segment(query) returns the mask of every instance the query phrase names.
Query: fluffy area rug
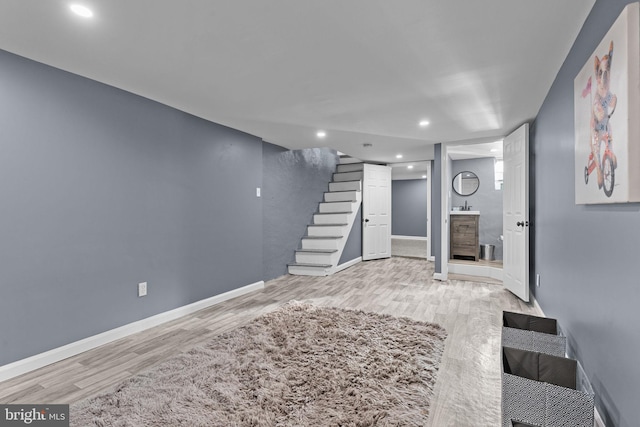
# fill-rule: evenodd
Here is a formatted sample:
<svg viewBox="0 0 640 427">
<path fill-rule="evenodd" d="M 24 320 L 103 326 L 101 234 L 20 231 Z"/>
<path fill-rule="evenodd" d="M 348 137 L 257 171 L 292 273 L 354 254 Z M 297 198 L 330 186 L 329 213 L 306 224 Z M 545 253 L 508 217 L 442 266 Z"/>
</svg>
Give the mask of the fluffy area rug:
<svg viewBox="0 0 640 427">
<path fill-rule="evenodd" d="M 247 325 L 220 336 L 208 343 L 176 356 L 120 384 L 114 391 L 71 405 L 71 426 L 372 426 L 420 426 L 425 424 L 429 413 L 429 404 L 446 336 L 445 330 L 438 325 L 385 315 L 292 302 L 254 320 Z"/>
</svg>

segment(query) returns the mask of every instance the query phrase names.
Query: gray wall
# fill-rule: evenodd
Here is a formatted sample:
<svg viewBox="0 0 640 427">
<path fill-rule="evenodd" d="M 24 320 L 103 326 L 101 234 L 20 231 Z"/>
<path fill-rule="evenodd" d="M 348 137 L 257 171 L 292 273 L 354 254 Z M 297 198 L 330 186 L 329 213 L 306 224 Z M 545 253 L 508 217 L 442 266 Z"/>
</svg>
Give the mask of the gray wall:
<svg viewBox="0 0 640 427">
<path fill-rule="evenodd" d="M 262 142 L 257 138 L 201 119 L 117 89 L 0 51 L 0 121 L 2 152 L 0 159 L 0 198 L 1 202 L 0 245 L 2 276 L 0 283 L 0 366 L 89 336 L 165 311 L 262 280 L 262 201 L 254 195 L 262 180 Z M 137 298 L 137 282 L 148 281 L 149 296 Z"/>
<path fill-rule="evenodd" d="M 491 158 L 483 158 L 463 160 L 455 160 L 451 163 L 453 169 L 451 175 L 453 177 L 460 172 L 467 171 L 473 172 L 478 176 L 480 184 L 477 192 L 472 195 L 464 197 L 452 191 L 452 206 L 463 206 L 466 202 L 472 206 L 472 210 L 476 210 L 480 211 L 479 237 L 480 244 L 490 244 L 495 245 L 495 258 L 501 260 L 503 253 L 503 243 L 499 238 L 503 230 L 503 214 L 502 210 L 503 204 L 502 196 L 503 196 L 502 190 L 495 190 L 495 183 L 494 164 L 495 160 L 492 156 Z"/>
<path fill-rule="evenodd" d="M 536 118 L 531 138 L 535 210 L 532 229 L 534 264 L 533 274 L 541 274 L 541 288 L 531 288 L 547 316 L 558 318 L 568 335 L 571 353 L 580 359 L 595 388 L 597 405 L 608 426 L 636 427 L 640 418 L 640 368 L 637 361 L 640 350 L 640 335 L 638 327 L 638 311 L 640 295 L 638 260 L 640 251 L 640 205 L 574 205 L 574 134 L 573 83 L 575 77 L 586 62 L 593 61 L 592 53 L 628 1 L 622 0 L 597 0 Z M 616 67 L 615 56 L 611 66 Z"/>
<path fill-rule="evenodd" d="M 442 144 L 434 144 L 434 161 L 432 171 L 432 212 L 431 218 L 432 220 L 432 254 L 435 258 L 435 264 L 434 268 L 436 273 L 441 273 L 442 258 L 441 249 L 442 240 L 441 238 L 442 220 L 441 209 L 442 181 L 441 174 L 442 170 L 441 159 Z"/>
<path fill-rule="evenodd" d="M 264 235 L 262 244 L 263 256 L 263 278 L 268 280 L 287 274 L 287 264 L 294 262 L 296 249 L 300 248 L 300 240 L 306 233 L 306 226 L 312 223 L 313 214 L 317 212 L 319 203 L 323 200 L 323 193 L 328 191 L 328 185 L 336 168 L 339 158 L 335 151 L 327 149 L 288 150 L 276 145 L 264 143 L 262 152 L 263 160 L 263 187 L 262 192 L 264 215 L 262 220 Z"/>
<path fill-rule="evenodd" d="M 427 237 L 427 189 L 429 184 L 426 179 L 414 179 L 410 180 L 392 180 L 392 235 Z"/>
</svg>

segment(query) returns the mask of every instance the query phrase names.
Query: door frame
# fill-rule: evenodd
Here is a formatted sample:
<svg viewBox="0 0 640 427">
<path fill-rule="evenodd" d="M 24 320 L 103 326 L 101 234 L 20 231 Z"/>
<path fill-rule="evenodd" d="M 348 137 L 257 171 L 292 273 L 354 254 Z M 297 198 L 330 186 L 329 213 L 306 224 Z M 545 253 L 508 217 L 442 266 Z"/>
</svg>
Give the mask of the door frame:
<svg viewBox="0 0 640 427">
<path fill-rule="evenodd" d="M 441 172 L 441 198 L 440 202 L 441 212 L 441 228 L 440 269 L 440 273 L 434 273 L 434 279 L 444 281 L 448 280 L 449 242 L 449 232 L 448 228 L 449 224 L 450 200 L 450 188 L 449 184 L 451 180 L 450 176 L 451 172 L 448 167 L 448 143 L 441 143 L 441 156 L 440 160 Z"/>
<path fill-rule="evenodd" d="M 434 257 L 432 254 L 431 246 L 432 238 L 432 233 L 433 229 L 432 224 L 432 187 L 433 179 L 431 161 L 427 161 L 427 169 L 426 173 L 428 182 L 427 185 L 427 219 L 426 217 L 427 225 L 427 260 L 434 261 Z"/>
<path fill-rule="evenodd" d="M 441 273 L 434 273 L 434 279 L 446 281 L 450 270 L 448 265 L 449 259 L 449 218 L 451 206 L 451 190 L 450 185 L 452 181 L 451 171 L 448 166 L 449 154 L 449 148 L 455 146 L 481 144 L 487 142 L 494 141 L 500 138 L 485 138 L 473 142 L 463 143 L 459 142 L 441 143 L 441 150 L 441 231 Z M 458 271 L 457 265 L 455 272 L 461 274 L 470 274 L 478 276 L 503 280 L 503 274 L 494 275 L 495 273 L 492 268 L 482 269 L 473 267 L 471 272 Z M 527 197 L 529 197 L 529 188 L 526 188 Z M 523 126 L 528 125 L 528 122 L 516 128 L 518 129 Z M 504 140 L 508 135 L 501 138 Z"/>
</svg>

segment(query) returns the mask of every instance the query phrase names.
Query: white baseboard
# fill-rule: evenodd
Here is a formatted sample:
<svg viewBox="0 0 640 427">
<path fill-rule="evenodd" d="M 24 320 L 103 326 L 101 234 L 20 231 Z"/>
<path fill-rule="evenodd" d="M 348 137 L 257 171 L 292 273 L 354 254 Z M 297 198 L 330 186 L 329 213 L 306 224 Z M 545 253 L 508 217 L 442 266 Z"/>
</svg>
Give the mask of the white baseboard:
<svg viewBox="0 0 640 427">
<path fill-rule="evenodd" d="M 362 257 L 359 257 L 352 260 L 346 262 L 335 267 L 334 273 L 335 273 L 339 272 L 356 264 L 362 261 Z"/>
<path fill-rule="evenodd" d="M 594 427 L 606 427 L 606 426 L 603 420 L 596 407 L 594 405 Z"/>
<path fill-rule="evenodd" d="M 475 265 L 465 264 L 449 263 L 448 265 L 449 273 L 491 278 L 493 279 L 503 281 L 503 269 L 486 265 Z"/>
<path fill-rule="evenodd" d="M 413 236 L 396 235 L 392 235 L 391 237 L 392 239 L 407 240 L 426 241 L 429 239 L 427 237 Z"/>
<path fill-rule="evenodd" d="M 428 261 L 432 261 L 435 262 L 435 256 L 431 256 L 427 258 Z"/>
<path fill-rule="evenodd" d="M 437 280 L 441 281 L 445 281 L 448 279 L 441 273 L 439 273 L 435 272 L 433 276 L 434 279 Z"/>
<path fill-rule="evenodd" d="M 264 282 L 261 281 L 242 287 L 159 314 L 74 342 L 0 367 L 0 382 L 4 381 L 76 355 L 108 343 L 162 324 L 236 297 L 264 288 Z"/>
<path fill-rule="evenodd" d="M 534 293 L 530 293 L 530 297 L 531 301 L 532 302 L 534 307 L 541 315 L 541 316 L 546 317 L 541 307 L 533 294 Z"/>
</svg>

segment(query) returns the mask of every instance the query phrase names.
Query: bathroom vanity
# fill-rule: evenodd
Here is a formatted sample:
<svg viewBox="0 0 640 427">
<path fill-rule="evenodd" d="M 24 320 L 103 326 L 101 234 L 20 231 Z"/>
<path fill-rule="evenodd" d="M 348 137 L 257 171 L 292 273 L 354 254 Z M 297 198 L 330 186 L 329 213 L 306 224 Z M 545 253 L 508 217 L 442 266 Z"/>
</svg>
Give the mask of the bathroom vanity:
<svg viewBox="0 0 640 427">
<path fill-rule="evenodd" d="M 473 259 L 473 261 L 478 261 L 480 256 L 479 235 L 479 221 L 480 211 L 450 211 L 450 259 Z"/>
</svg>

